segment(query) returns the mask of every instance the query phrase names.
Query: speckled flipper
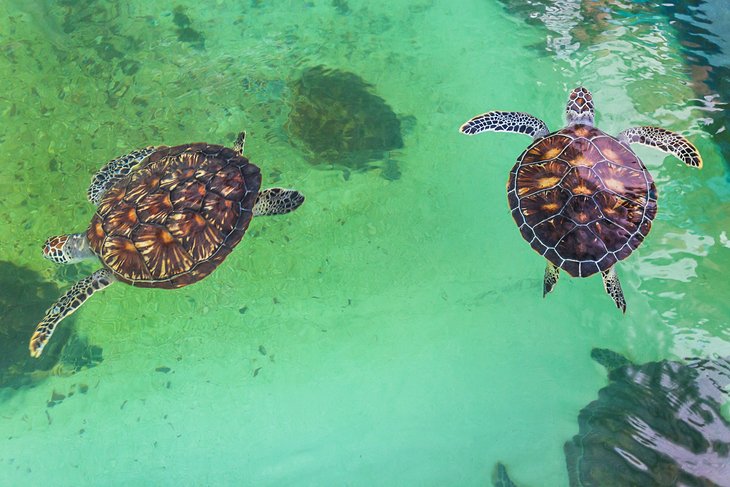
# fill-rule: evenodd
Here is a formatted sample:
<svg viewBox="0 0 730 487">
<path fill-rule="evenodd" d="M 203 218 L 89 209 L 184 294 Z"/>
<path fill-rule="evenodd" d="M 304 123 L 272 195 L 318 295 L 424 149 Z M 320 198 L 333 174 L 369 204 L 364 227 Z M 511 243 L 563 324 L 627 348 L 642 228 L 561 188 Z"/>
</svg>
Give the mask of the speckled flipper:
<svg viewBox="0 0 730 487">
<path fill-rule="evenodd" d="M 548 261 L 546 267 L 544 277 L 543 298 L 552 291 L 559 278 L 559 268 L 552 263 Z"/>
<path fill-rule="evenodd" d="M 659 127 L 647 126 L 641 126 L 627 129 L 620 133 L 618 137 L 621 141 L 628 143 L 637 143 L 658 149 L 664 152 L 672 154 L 681 160 L 687 165 L 693 167 L 702 168 L 703 162 L 700 153 L 694 145 L 684 137 L 674 132 Z"/>
<path fill-rule="evenodd" d="M 626 304 L 620 283 L 614 267 L 612 267 L 607 270 L 601 272 L 605 289 L 614 301 L 617 307 L 625 313 L 626 309 Z"/>
<path fill-rule="evenodd" d="M 298 208 L 304 201 L 304 197 L 299 191 L 280 188 L 270 188 L 260 192 L 254 205 L 253 212 L 254 216 L 263 216 L 283 214 L 288 213 Z"/>
<path fill-rule="evenodd" d="M 245 131 L 239 133 L 234 143 L 234 145 L 233 149 L 240 155 L 242 155 L 244 150 L 245 141 L 246 133 Z"/>
<path fill-rule="evenodd" d="M 516 487 L 516 486 L 509 477 L 507 473 L 506 467 L 501 463 L 497 463 L 493 469 L 492 478 L 492 483 L 494 487 Z"/>
<path fill-rule="evenodd" d="M 460 132 L 469 135 L 474 135 L 486 131 L 509 132 L 521 133 L 536 138 L 541 137 L 549 133 L 547 126 L 543 121 L 529 114 L 520 112 L 491 111 L 491 112 L 476 116 L 465 123 L 460 127 Z"/>
<path fill-rule="evenodd" d="M 58 301 L 49 308 L 41 322 L 37 326 L 31 338 L 29 346 L 31 356 L 39 358 L 45 346 L 51 337 L 56 327 L 63 319 L 77 310 L 93 293 L 102 289 L 113 283 L 115 279 L 111 271 L 104 268 L 79 281 L 60 297 Z"/>
<path fill-rule="evenodd" d="M 98 205 L 106 191 L 117 181 L 125 177 L 141 162 L 158 148 L 150 146 L 143 149 L 136 150 L 125 155 L 110 161 L 106 164 L 92 177 L 92 181 L 87 193 L 88 200 L 94 205 Z"/>
</svg>

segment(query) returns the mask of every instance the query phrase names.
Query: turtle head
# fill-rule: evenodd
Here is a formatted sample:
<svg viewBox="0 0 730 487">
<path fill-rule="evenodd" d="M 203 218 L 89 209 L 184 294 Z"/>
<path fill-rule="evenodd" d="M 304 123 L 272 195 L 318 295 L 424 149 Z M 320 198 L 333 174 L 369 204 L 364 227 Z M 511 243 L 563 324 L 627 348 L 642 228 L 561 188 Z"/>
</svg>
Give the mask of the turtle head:
<svg viewBox="0 0 730 487">
<path fill-rule="evenodd" d="M 66 235 L 54 236 L 47 239 L 43 247 L 43 256 L 47 259 L 60 264 L 76 263 L 91 257 L 94 255 L 89 246 L 87 238 L 84 234 L 68 234 Z"/>
<path fill-rule="evenodd" d="M 629 365 L 630 361 L 622 355 L 609 349 L 597 348 L 591 349 L 591 358 L 607 369 L 608 373 L 625 365 Z"/>
<path fill-rule="evenodd" d="M 593 125 L 594 121 L 594 106 L 591 93 L 585 87 L 577 87 L 570 93 L 568 102 L 566 108 L 566 121 L 568 125 L 580 124 Z"/>
</svg>

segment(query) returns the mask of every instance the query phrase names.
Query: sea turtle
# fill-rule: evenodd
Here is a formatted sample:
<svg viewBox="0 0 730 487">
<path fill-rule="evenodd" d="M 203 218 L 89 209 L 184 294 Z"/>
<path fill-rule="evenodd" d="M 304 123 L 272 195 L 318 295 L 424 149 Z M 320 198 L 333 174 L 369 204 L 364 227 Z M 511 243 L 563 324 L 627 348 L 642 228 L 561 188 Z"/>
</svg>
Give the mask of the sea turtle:
<svg viewBox="0 0 730 487">
<path fill-rule="evenodd" d="M 532 137 L 533 141 L 519 157 L 511 171 L 507 185 L 508 201 L 512 214 L 525 240 L 548 261 L 544 275 L 543 296 L 552 291 L 562 269 L 574 277 L 587 277 L 601 271 L 606 291 L 613 299 L 618 308 L 625 312 L 626 305 L 614 264 L 629 256 L 641 243 L 649 231 L 657 209 L 657 197 L 654 182 L 646 167 L 630 147 L 631 143 L 643 144 L 674 155 L 691 167 L 702 168 L 702 159 L 697 149 L 683 136 L 662 128 L 647 126 L 632 127 L 613 137 L 594 126 L 594 106 L 592 94 L 582 86 L 571 91 L 566 108 L 566 127 L 551 133 L 543 121 L 527 113 L 492 111 L 475 117 L 460 126 L 461 133 L 472 135 L 487 131 L 518 132 Z"/>
<path fill-rule="evenodd" d="M 658 486 L 681 485 L 730 487 L 730 424 L 720 411 L 727 397 L 723 390 L 730 382 L 730 357 L 713 359 L 691 359 L 687 363 L 665 360 L 636 365 L 616 352 L 605 349 L 593 349 L 590 356 L 608 370 L 609 385 L 599 391 L 598 398 L 582 409 L 578 415 L 579 432 L 563 446 L 570 487 L 607 486 Z M 514 486 L 503 464 L 496 464 L 492 480 L 495 487 Z"/>
<path fill-rule="evenodd" d="M 233 148 L 204 143 L 150 147 L 134 151 L 107 163 L 93 178 L 87 194 L 89 200 L 97 209 L 86 232 L 51 237 L 44 243 L 43 256 L 56 263 L 72 263 L 95 258 L 101 261 L 102 268 L 78 282 L 50 307 L 32 335 L 29 348 L 32 356 L 39 357 L 59 322 L 80 307 L 93 293 L 119 281 L 135 286 L 172 289 L 195 283 L 212 272 L 241 240 L 253 216 L 283 214 L 295 210 L 304 202 L 304 196 L 297 191 L 280 188 L 272 188 L 260 191 L 261 179 L 260 169 L 243 156 L 245 133 L 240 133 Z"/>
</svg>

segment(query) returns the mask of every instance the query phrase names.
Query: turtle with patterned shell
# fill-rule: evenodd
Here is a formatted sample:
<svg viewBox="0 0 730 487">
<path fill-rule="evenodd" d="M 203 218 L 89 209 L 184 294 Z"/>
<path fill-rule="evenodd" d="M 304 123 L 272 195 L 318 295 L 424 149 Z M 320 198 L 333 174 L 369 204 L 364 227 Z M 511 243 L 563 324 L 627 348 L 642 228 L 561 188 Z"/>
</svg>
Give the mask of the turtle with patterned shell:
<svg viewBox="0 0 730 487">
<path fill-rule="evenodd" d="M 296 190 L 273 188 L 260 191 L 261 175 L 259 168 L 243 156 L 245 133 L 240 133 L 233 148 L 204 143 L 150 147 L 134 151 L 107 163 L 93 178 L 87 194 L 89 201 L 98 207 L 86 232 L 51 237 L 44 243 L 43 256 L 59 264 L 75 263 L 87 259 L 98 259 L 103 267 L 76 283 L 49 308 L 33 334 L 29 345 L 31 356 L 39 357 L 59 322 L 74 312 L 94 293 L 117 281 L 139 287 L 175 289 L 197 282 L 211 273 L 241 240 L 253 216 L 284 214 L 294 210 L 304 202 L 304 196 Z"/>
<path fill-rule="evenodd" d="M 643 144 L 673 155 L 690 167 L 702 168 L 702 158 L 694 145 L 681 135 L 659 127 L 647 126 L 632 127 L 613 137 L 594 126 L 594 105 L 591 93 L 582 86 L 571 91 L 566 109 L 566 127 L 552 133 L 543 121 L 529 114 L 517 112 L 493 111 L 474 117 L 460 127 L 462 134 L 473 135 L 486 131 L 515 132 L 532 137 L 533 141 L 518 158 L 510 173 L 507 188 L 510 209 L 523 237 L 536 251 L 547 259 L 542 296 L 552 291 L 558 280 L 560 268 L 573 277 L 587 277 L 600 272 L 606 292 L 611 296 L 618 308 L 625 312 L 626 304 L 614 265 L 626 258 L 640 245 L 648 233 L 657 210 L 657 195 L 654 180 L 643 163 L 630 147 L 632 143 Z"/>
</svg>

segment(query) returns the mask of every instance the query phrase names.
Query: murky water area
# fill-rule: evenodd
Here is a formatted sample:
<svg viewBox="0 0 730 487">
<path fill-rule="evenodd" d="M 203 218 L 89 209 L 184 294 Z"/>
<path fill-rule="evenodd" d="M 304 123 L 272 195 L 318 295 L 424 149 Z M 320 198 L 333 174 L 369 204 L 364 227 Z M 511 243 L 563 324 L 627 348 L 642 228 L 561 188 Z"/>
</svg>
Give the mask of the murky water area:
<svg viewBox="0 0 730 487">
<path fill-rule="evenodd" d="M 0 485 L 429 485 L 490 486 L 494 465 L 501 461 L 519 486 L 610 485 L 611 476 L 655 486 L 668 478 L 694 485 L 730 485 L 727 389 L 730 351 L 730 189 L 727 117 L 730 17 L 722 0 L 680 2 L 580 0 L 361 1 L 357 0 L 172 2 L 7 1 L 0 22 L 0 315 Z M 143 146 L 203 141 L 230 146 L 240 130 L 247 130 L 245 154 L 262 169 L 263 187 L 291 186 L 307 196 L 303 206 L 291 214 L 253 220 L 242 242 L 214 273 L 199 283 L 173 291 L 116 285 L 97 294 L 59 327 L 41 360 L 29 358 L 27 344 L 34 327 L 61 292 L 99 267 L 95 261 L 61 267 L 41 258 L 40 249 L 48 235 L 85 231 L 95 210 L 85 198 L 90 178 L 107 161 Z M 628 305 L 624 316 L 607 297 L 599 277 L 560 280 L 554 292 L 542 299 L 544 260 L 524 242 L 509 212 L 505 191 L 509 170 L 530 139 L 514 134 L 461 135 L 457 129 L 467 118 L 492 109 L 527 111 L 559 130 L 568 93 L 581 83 L 593 92 L 597 125 L 611 135 L 635 125 L 659 125 L 687 136 L 704 156 L 701 172 L 650 148 L 634 147 L 658 185 L 659 211 L 645 244 L 617 266 Z M 607 438 L 607 451 L 587 444 L 591 434 Z M 608 472 L 586 469 L 615 460 Z M 569 467 L 580 469 L 580 480 L 569 480 Z"/>
</svg>

